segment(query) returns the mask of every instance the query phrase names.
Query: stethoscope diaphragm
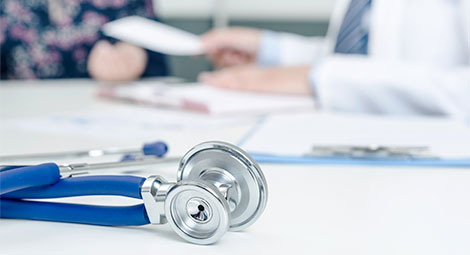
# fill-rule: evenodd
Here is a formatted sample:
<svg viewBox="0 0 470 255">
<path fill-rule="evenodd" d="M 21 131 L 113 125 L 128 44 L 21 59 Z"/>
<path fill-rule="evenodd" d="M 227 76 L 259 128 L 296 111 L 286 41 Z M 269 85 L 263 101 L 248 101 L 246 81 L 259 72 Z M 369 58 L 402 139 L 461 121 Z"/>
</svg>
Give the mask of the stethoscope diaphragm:
<svg viewBox="0 0 470 255">
<path fill-rule="evenodd" d="M 227 202 L 230 209 L 230 230 L 235 231 L 241 230 L 246 228 L 256 221 L 265 209 L 267 201 L 267 185 L 266 180 L 258 164 L 245 152 L 236 146 L 223 142 L 205 142 L 194 147 L 183 156 L 180 162 L 177 177 L 177 181 L 188 180 L 202 180 L 211 184 L 217 188 L 224 197 Z"/>
</svg>

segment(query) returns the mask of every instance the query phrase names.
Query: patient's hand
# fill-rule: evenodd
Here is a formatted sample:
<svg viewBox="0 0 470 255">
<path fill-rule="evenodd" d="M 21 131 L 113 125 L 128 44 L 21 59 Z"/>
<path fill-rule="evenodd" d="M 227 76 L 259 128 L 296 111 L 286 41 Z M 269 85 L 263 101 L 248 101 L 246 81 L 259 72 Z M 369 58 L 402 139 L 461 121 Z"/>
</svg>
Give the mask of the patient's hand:
<svg viewBox="0 0 470 255">
<path fill-rule="evenodd" d="M 103 81 L 130 81 L 139 78 L 144 72 L 147 62 L 147 53 L 142 48 L 123 42 L 119 42 L 113 45 L 106 41 L 100 41 L 95 44 L 90 53 L 88 59 L 88 71 L 91 77 Z"/>
<path fill-rule="evenodd" d="M 203 45 L 204 50 L 214 66 L 220 68 L 254 63 L 256 58 L 261 38 L 261 34 L 260 30 L 248 28 L 234 27 L 235 28 L 214 29 L 201 36 L 201 40 Z"/>
<path fill-rule="evenodd" d="M 308 74 L 311 66 L 286 67 L 270 68 L 264 68 L 251 65 L 243 66 L 234 67 L 210 73 L 202 73 L 199 77 L 199 81 L 208 85 L 221 88 L 270 93 L 298 95 L 307 95 L 311 94 L 311 91 L 308 80 Z"/>
</svg>

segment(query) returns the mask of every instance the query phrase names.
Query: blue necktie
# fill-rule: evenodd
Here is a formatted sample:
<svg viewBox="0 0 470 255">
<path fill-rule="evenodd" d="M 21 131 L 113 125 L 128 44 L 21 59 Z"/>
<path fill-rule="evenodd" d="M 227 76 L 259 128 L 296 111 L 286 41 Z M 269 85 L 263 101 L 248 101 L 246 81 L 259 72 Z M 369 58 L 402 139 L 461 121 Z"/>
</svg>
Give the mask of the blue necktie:
<svg viewBox="0 0 470 255">
<path fill-rule="evenodd" d="M 371 0 L 351 0 L 350 4 L 347 11 L 345 15 L 339 31 L 335 48 L 335 53 L 354 54 L 361 54 L 366 55 L 367 53 L 369 30 L 368 23 L 369 25 L 369 13 L 371 2 Z"/>
</svg>

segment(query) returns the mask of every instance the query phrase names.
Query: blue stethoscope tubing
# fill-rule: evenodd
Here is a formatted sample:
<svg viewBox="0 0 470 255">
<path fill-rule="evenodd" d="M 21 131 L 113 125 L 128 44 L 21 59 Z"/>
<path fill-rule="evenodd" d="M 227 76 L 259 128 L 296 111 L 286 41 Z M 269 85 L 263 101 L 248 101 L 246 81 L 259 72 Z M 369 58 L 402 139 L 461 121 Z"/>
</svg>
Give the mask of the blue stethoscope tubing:
<svg viewBox="0 0 470 255">
<path fill-rule="evenodd" d="M 54 184 L 60 180 L 61 176 L 59 166 L 55 164 L 51 163 L 47 163 L 34 166 L 26 166 L 24 167 L 20 166 L 16 167 L 14 166 L 2 168 L 0 171 L 0 194 L 3 198 L 3 194 L 4 194 L 27 188 L 46 185 L 50 185 Z"/>
<path fill-rule="evenodd" d="M 140 189 L 146 178 L 131 176 L 111 176 L 107 175 L 72 177 L 63 179 L 60 175 L 59 167 L 53 162 L 34 166 L 11 168 L 4 168 L 0 170 L 0 218 L 7 218 L 39 220 L 111 226 L 133 226 L 150 224 L 143 203 L 131 206 L 105 206 L 35 201 L 29 201 L 23 199 L 37 199 L 95 195 L 110 195 L 141 199 Z"/>
</svg>

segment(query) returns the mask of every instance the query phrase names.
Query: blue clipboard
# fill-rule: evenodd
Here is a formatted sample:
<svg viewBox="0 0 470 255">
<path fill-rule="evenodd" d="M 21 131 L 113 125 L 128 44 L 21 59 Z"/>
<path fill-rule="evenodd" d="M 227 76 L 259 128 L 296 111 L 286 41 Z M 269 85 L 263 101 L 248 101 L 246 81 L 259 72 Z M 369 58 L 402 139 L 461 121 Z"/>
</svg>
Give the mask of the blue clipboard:
<svg viewBox="0 0 470 255">
<path fill-rule="evenodd" d="M 441 159 L 437 158 L 421 159 L 393 159 L 371 158 L 350 158 L 328 157 L 297 156 L 285 156 L 256 153 L 249 153 L 258 163 L 293 164 L 316 165 L 351 165 L 374 166 L 394 166 L 392 167 L 400 166 L 405 167 L 409 166 L 418 167 L 441 167 L 464 168 L 470 168 L 470 158 L 454 159 Z"/>
</svg>

